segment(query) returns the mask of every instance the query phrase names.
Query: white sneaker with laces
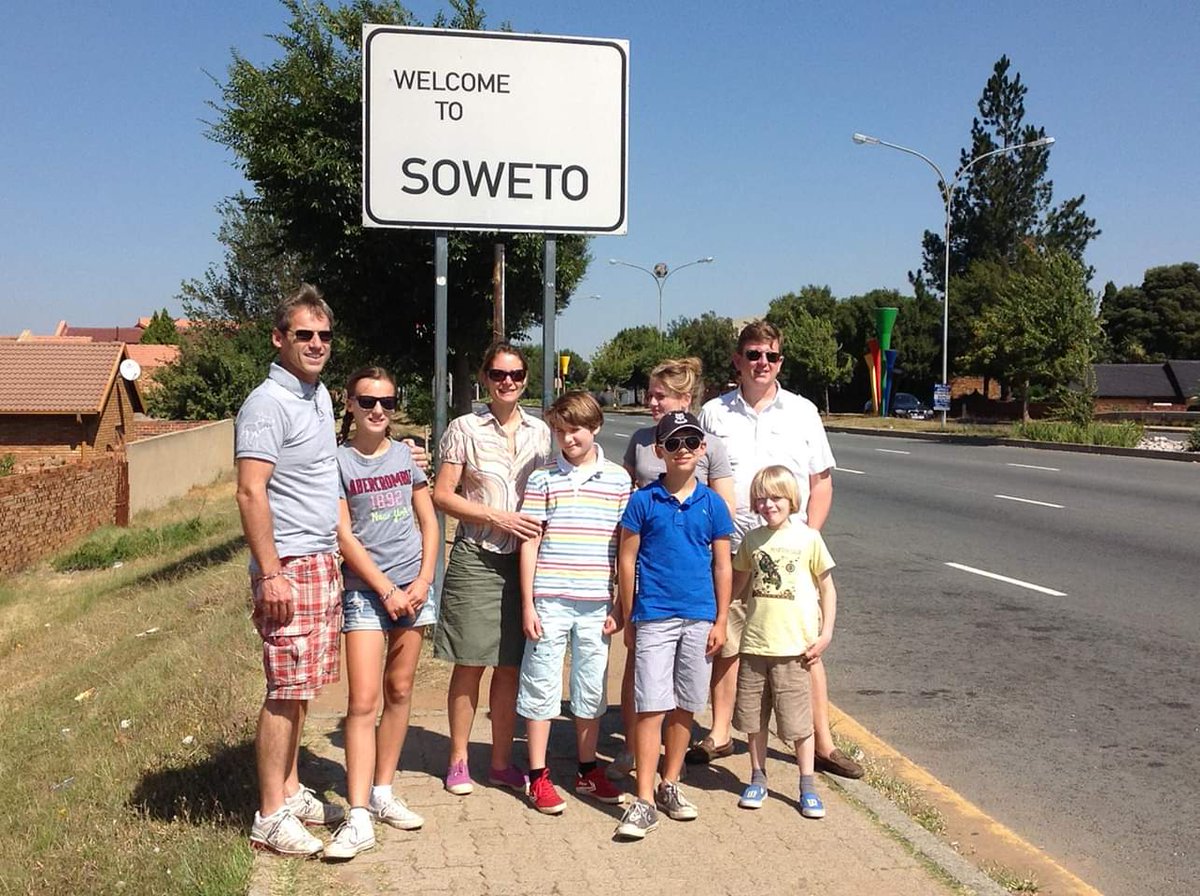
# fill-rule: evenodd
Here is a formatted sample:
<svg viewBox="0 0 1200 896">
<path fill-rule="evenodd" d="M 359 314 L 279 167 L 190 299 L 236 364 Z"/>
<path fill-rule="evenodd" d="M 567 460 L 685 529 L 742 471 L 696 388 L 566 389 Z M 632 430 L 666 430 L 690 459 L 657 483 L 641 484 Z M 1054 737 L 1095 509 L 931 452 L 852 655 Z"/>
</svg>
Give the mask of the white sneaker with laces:
<svg viewBox="0 0 1200 896">
<path fill-rule="evenodd" d="M 338 828 L 329 844 L 324 847 L 324 856 L 328 859 L 351 859 L 361 852 L 374 848 L 376 844 L 376 840 L 373 826 L 369 818 L 365 819 L 353 815 Z"/>
<path fill-rule="evenodd" d="M 285 804 L 296 818 L 307 825 L 316 826 L 333 826 L 343 821 L 345 817 L 345 811 L 337 804 L 326 803 L 319 799 L 311 788 L 301 785 L 300 790 L 286 800 Z"/>
<path fill-rule="evenodd" d="M 378 801 L 372 793 L 369 802 L 368 808 L 372 816 L 380 822 L 402 830 L 415 830 L 421 828 L 424 822 L 424 818 L 407 807 L 403 800 L 394 796 Z"/>
<path fill-rule="evenodd" d="M 322 841 L 308 832 L 300 821 L 286 807 L 264 818 L 256 811 L 252 826 L 250 837 L 252 847 L 269 851 L 286 856 L 310 856 L 321 852 L 323 848 Z"/>
</svg>

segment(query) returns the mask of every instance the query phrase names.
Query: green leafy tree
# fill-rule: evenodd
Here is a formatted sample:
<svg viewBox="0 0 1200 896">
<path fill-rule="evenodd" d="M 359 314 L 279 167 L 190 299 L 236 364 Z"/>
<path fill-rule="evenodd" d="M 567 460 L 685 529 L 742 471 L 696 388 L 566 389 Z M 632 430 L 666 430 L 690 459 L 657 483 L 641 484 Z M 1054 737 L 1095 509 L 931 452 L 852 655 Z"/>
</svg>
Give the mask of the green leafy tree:
<svg viewBox="0 0 1200 896">
<path fill-rule="evenodd" d="M 1014 267 L 993 260 L 975 263 L 991 269 L 986 276 L 994 285 L 998 300 L 984 308 L 972 329 L 977 348 L 968 361 L 995 372 L 1011 385 L 1023 402 L 1023 418 L 1029 420 L 1028 403 L 1035 389 L 1052 392 L 1068 384 L 1085 382 L 1093 360 L 1099 329 L 1087 283 L 1087 274 L 1080 263 L 1065 251 L 1045 253 L 1028 248 Z"/>
<path fill-rule="evenodd" d="M 174 320 L 165 308 L 153 314 L 147 327 L 143 332 L 140 343 L 147 344 L 179 344 L 179 333 Z"/>
<path fill-rule="evenodd" d="M 210 320 L 195 322 L 180 345 L 180 356 L 175 362 L 158 370 L 155 376 L 158 387 L 147 391 L 145 396 L 151 416 L 182 420 L 212 420 L 234 416 L 250 392 L 262 381 L 275 353 L 270 337 L 271 324 L 264 319 L 239 323 Z"/>
<path fill-rule="evenodd" d="M 780 329 L 784 351 L 784 361 L 779 378 L 784 386 L 800 394 L 821 396 L 826 412 L 829 410 L 829 386 L 849 381 L 853 371 L 853 358 L 840 350 L 831 313 L 827 316 L 818 316 L 810 311 L 802 298 L 789 295 L 771 302 L 766 318 Z"/>
<path fill-rule="evenodd" d="M 1101 302 L 1101 315 L 1107 341 L 1114 360 L 1126 362 L 1200 358 L 1200 267 L 1194 261 L 1148 269 L 1140 287 L 1128 286 L 1118 290 L 1113 283 L 1107 284 Z"/>
<path fill-rule="evenodd" d="M 648 386 L 649 372 L 662 360 L 684 356 L 684 345 L 672 338 L 664 338 L 654 326 L 644 325 L 621 330 L 599 348 L 592 358 L 590 375 L 593 387 L 602 390 L 616 387 L 632 389 L 639 392 Z"/>
<path fill-rule="evenodd" d="M 732 319 L 719 316 L 710 311 L 704 313 L 698 318 L 677 318 L 669 327 L 669 337 L 682 345 L 684 355 L 700 359 L 703 367 L 703 374 L 706 391 L 722 390 L 733 377 L 732 358 L 736 349 L 737 335 Z"/>
<path fill-rule="evenodd" d="M 379 359 L 401 374 L 429 371 L 433 348 L 432 272 L 433 236 L 430 232 L 364 228 L 361 222 L 361 27 L 364 22 L 404 25 L 420 24 L 400 3 L 360 0 L 347 7 L 283 0 L 291 19 L 275 38 L 281 56 L 261 66 L 235 51 L 209 136 L 230 150 L 255 192 L 250 201 L 277 227 L 273 249 L 298 260 L 303 278 L 320 285 L 336 312 L 339 326 L 358 347 L 365 359 Z M 492 258 L 497 235 L 458 232 L 449 239 L 450 289 L 448 337 L 457 411 L 468 410 L 473 389 L 471 375 L 491 337 Z M 542 236 L 505 235 L 508 337 L 519 338 L 542 317 Z M 557 238 L 556 305 L 564 308 L 590 261 L 586 237 L 575 235 Z M 451 0 L 452 14 L 435 19 L 437 26 L 478 30 L 486 27 L 485 14 L 473 0 Z"/>
<path fill-rule="evenodd" d="M 996 155 L 972 167 L 957 193 L 951 216 L 950 278 L 963 277 L 974 262 L 984 261 L 1013 265 L 1028 242 L 1046 251 L 1062 251 L 1082 264 L 1087 245 L 1101 232 L 1083 210 L 1084 194 L 1053 206 L 1053 183 L 1047 177 L 1051 147 L 1042 146 Z M 1010 75 L 1011 61 L 1004 55 L 996 63 L 978 102 L 979 116 L 973 120 L 970 146 L 960 153 L 960 167 L 981 155 L 1008 145 L 1031 142 L 1046 136 L 1045 128 L 1025 123 L 1025 98 L 1028 90 L 1018 72 Z M 971 348 L 972 325 L 982 310 L 999 299 L 998 294 L 977 289 L 965 297 L 953 284 L 950 311 L 950 358 L 955 359 Z M 923 269 L 929 285 L 943 293 L 944 238 L 940 232 L 925 231 L 923 242 Z M 977 350 L 970 353 L 971 358 L 982 358 Z"/>
</svg>

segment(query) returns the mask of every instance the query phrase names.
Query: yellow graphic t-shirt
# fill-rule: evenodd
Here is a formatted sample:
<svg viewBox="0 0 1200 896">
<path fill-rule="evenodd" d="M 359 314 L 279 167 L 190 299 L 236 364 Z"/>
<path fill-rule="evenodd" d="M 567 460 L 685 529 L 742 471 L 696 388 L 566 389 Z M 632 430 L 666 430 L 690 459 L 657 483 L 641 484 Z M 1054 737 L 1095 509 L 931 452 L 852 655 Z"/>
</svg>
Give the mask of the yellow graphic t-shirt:
<svg viewBox="0 0 1200 896">
<path fill-rule="evenodd" d="M 734 570 L 752 573 L 746 604 L 746 621 L 741 643 L 741 652 L 753 655 L 772 656 L 798 656 L 820 635 L 820 609 L 817 583 L 819 576 L 836 566 L 818 531 L 795 523 L 778 530 L 763 527 L 752 530 L 746 536 L 733 560 Z"/>
</svg>

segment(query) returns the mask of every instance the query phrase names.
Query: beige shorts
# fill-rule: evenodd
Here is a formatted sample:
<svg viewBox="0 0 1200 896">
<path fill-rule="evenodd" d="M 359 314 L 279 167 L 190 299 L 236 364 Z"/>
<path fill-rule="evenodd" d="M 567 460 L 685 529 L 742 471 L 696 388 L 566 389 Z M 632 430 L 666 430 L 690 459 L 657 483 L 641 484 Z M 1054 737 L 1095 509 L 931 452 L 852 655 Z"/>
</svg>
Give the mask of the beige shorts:
<svg viewBox="0 0 1200 896">
<path fill-rule="evenodd" d="M 753 734 L 767 729 L 771 713 L 774 708 L 778 735 L 788 745 L 813 734 L 810 673 L 799 656 L 787 657 L 771 657 L 743 654 L 739 664 L 733 726 L 744 733 Z"/>
<path fill-rule="evenodd" d="M 722 658 L 734 658 L 740 653 L 740 647 L 746 619 L 746 604 L 745 600 L 736 599 L 731 601 L 727 616 L 726 635 L 726 640 L 720 652 Z"/>
</svg>

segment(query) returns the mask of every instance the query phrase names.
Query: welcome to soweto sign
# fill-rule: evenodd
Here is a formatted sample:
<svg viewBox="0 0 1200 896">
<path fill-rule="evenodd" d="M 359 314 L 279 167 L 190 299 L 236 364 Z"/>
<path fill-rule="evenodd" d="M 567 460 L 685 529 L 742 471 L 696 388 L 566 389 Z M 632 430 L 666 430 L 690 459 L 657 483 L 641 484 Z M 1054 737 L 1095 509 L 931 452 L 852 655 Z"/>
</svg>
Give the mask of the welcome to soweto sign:
<svg viewBox="0 0 1200 896">
<path fill-rule="evenodd" d="M 433 229 L 626 233 L 628 42 L 619 40 L 363 25 L 364 224 L 368 226 Z"/>
</svg>

